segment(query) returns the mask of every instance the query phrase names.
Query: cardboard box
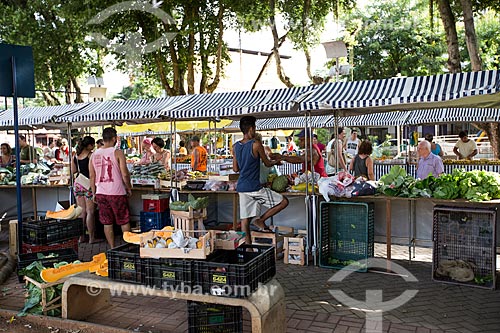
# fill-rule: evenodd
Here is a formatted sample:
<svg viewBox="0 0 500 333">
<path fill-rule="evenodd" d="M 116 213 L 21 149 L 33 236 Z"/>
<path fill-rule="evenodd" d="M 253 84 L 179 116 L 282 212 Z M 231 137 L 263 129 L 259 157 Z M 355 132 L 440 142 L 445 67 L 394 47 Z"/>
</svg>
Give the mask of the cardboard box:
<svg viewBox="0 0 500 333">
<path fill-rule="evenodd" d="M 218 249 L 233 250 L 240 246 L 241 244 L 245 243 L 245 232 L 227 231 L 215 231 L 215 248 Z"/>
</svg>

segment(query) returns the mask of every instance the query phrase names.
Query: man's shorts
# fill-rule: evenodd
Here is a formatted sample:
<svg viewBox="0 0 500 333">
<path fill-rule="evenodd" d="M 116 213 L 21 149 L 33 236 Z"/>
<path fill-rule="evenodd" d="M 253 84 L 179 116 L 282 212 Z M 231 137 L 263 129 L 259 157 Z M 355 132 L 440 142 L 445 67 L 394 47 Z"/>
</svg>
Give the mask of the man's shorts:
<svg viewBox="0 0 500 333">
<path fill-rule="evenodd" d="M 280 194 L 275 192 L 268 188 L 263 188 L 259 190 L 252 192 L 240 192 L 239 194 L 240 218 L 242 219 L 260 216 L 261 212 L 261 206 L 265 206 L 269 209 L 279 204 L 283 200 L 283 196 Z"/>
<path fill-rule="evenodd" d="M 129 223 L 129 211 L 128 200 L 126 195 L 110 195 L 96 194 L 96 203 L 98 204 L 99 212 L 99 216 L 100 222 L 104 225 L 112 225 L 115 221 L 117 225 L 124 225 Z"/>
</svg>

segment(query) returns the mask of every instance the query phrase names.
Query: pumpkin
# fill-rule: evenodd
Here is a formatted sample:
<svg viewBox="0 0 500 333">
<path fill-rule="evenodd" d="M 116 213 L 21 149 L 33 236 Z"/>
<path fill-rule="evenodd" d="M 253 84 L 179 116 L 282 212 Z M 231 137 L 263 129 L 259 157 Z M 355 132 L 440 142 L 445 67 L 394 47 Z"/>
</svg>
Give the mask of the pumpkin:
<svg viewBox="0 0 500 333">
<path fill-rule="evenodd" d="M 106 261 L 106 253 L 100 253 L 94 256 L 93 255 L 93 260 L 89 262 L 76 263 L 71 263 L 57 268 L 53 268 L 45 269 L 41 271 L 40 275 L 43 281 L 51 283 L 57 281 L 62 278 L 75 274 L 88 270 L 98 271 L 101 265 Z"/>
<path fill-rule="evenodd" d="M 82 208 L 76 205 L 71 205 L 68 209 L 55 212 L 53 211 L 47 211 L 46 213 L 46 217 L 49 218 L 64 220 L 70 220 L 75 219 L 79 217 L 82 211 Z"/>
</svg>

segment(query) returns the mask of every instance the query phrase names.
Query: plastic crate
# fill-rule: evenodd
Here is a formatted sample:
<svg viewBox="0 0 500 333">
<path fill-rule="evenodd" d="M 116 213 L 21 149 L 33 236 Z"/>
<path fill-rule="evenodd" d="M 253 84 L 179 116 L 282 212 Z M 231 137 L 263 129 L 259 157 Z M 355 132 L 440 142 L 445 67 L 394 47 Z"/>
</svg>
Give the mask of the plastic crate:
<svg viewBox="0 0 500 333">
<path fill-rule="evenodd" d="M 188 311 L 188 317 L 189 333 L 207 333 L 211 332 L 226 333 L 235 333 L 242 332 L 243 328 L 242 319 L 242 307 L 235 307 L 223 305 L 196 302 L 192 301 L 187 301 Z"/>
<path fill-rule="evenodd" d="M 157 259 L 147 259 L 146 268 L 145 272 L 146 276 L 146 284 L 150 287 L 161 289 L 166 289 L 174 291 L 178 290 L 180 291 L 185 290 L 181 287 L 186 286 L 190 287 L 192 280 L 192 261 L 188 260 L 164 258 Z"/>
<path fill-rule="evenodd" d="M 78 259 L 78 253 L 73 249 L 57 249 L 59 250 L 46 251 L 35 253 L 21 254 L 17 256 L 17 271 L 20 284 L 23 282 L 23 275 L 19 274 L 21 269 L 25 268 L 35 261 L 40 261 L 44 267 L 49 268 L 53 267 L 54 263 L 65 261 L 70 263 Z M 38 259 L 38 253 L 47 256 L 53 254 L 58 256 L 48 258 Z"/>
<path fill-rule="evenodd" d="M 141 259 L 139 253 L 139 245 L 131 244 L 125 244 L 107 251 L 108 265 L 108 273 L 111 280 L 141 284 L 146 285 L 145 275 L 146 277 L 145 271 L 146 265 L 149 259 Z"/>
<path fill-rule="evenodd" d="M 46 245 L 51 243 L 60 242 L 77 237 L 80 237 L 84 232 L 82 219 L 78 218 L 73 220 L 67 220 L 49 219 L 36 221 L 24 222 L 22 227 L 23 235 L 23 242 L 32 245 Z"/>
<path fill-rule="evenodd" d="M 25 253 L 35 253 L 47 251 L 52 251 L 62 249 L 72 249 L 77 252 L 78 252 L 78 238 L 73 238 L 73 239 L 58 243 L 51 244 L 45 245 L 34 245 L 23 243 L 22 246 L 22 252 Z"/>
<path fill-rule="evenodd" d="M 146 232 L 152 230 L 159 230 L 170 224 L 169 223 L 170 221 L 169 213 L 170 214 L 168 209 L 166 212 L 156 213 L 158 212 L 148 212 L 140 211 L 140 224 L 141 232 Z"/>
<path fill-rule="evenodd" d="M 495 290 L 496 281 L 496 209 L 483 209 L 436 206 L 433 211 L 433 267 L 432 274 L 435 281 L 471 286 Z M 462 282 L 455 280 L 448 276 L 438 274 L 439 265 L 445 261 L 463 261 L 472 265 L 475 279 L 467 282 Z"/>
<path fill-rule="evenodd" d="M 354 261 L 365 260 L 374 256 L 374 203 L 344 202 L 321 202 L 320 207 L 320 247 L 319 262 L 321 267 L 339 269 L 343 269 Z M 358 266 L 356 271 L 363 272 L 367 271 L 367 266 Z"/>
<path fill-rule="evenodd" d="M 259 283 L 266 283 L 276 275 L 275 252 L 273 247 L 243 244 L 235 250 L 219 250 L 210 258 L 205 261 L 195 261 L 193 264 L 193 270 L 194 278 L 193 285 L 201 286 L 203 293 L 221 296 L 240 298 L 248 297 L 254 291 L 258 288 Z"/>
<path fill-rule="evenodd" d="M 168 210 L 169 208 L 169 199 L 143 199 L 143 211 L 148 212 L 164 212 Z"/>
</svg>

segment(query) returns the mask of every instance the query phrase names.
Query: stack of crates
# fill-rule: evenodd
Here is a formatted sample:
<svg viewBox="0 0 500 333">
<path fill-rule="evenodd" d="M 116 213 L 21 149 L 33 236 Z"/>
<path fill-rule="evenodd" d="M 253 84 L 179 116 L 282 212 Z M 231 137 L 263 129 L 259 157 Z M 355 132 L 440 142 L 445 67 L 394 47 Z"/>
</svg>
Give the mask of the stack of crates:
<svg viewBox="0 0 500 333">
<path fill-rule="evenodd" d="M 367 272 L 368 266 L 361 261 L 366 261 L 374 256 L 374 203 L 348 202 L 321 202 L 320 207 L 320 266 L 327 268 L 342 269 L 348 266 L 359 272 Z"/>
<path fill-rule="evenodd" d="M 284 254 L 284 241 L 285 237 L 294 237 L 294 230 L 292 227 L 280 226 L 274 226 L 274 232 L 261 232 L 253 231 L 251 232 L 252 244 L 258 245 L 269 246 L 273 246 L 275 249 L 275 256 L 276 260 L 281 259 Z"/>
<path fill-rule="evenodd" d="M 78 252 L 78 238 L 84 234 L 83 219 L 79 218 L 72 220 L 46 219 L 42 218 L 37 220 L 29 219 L 23 220 L 22 233 L 22 253 L 34 253 L 71 248 Z"/>
<path fill-rule="evenodd" d="M 433 280 L 441 282 L 471 286 L 488 289 L 495 289 L 496 283 L 496 222 L 497 218 L 496 209 L 435 206 L 433 212 Z M 469 277 L 465 277 L 461 274 L 453 274 L 453 271 L 470 272 Z"/>
<path fill-rule="evenodd" d="M 152 230 L 159 230 L 166 226 L 170 224 L 169 201 L 169 194 L 142 194 L 143 206 L 143 211 L 140 212 L 140 226 L 141 232 L 144 232 Z"/>
</svg>

